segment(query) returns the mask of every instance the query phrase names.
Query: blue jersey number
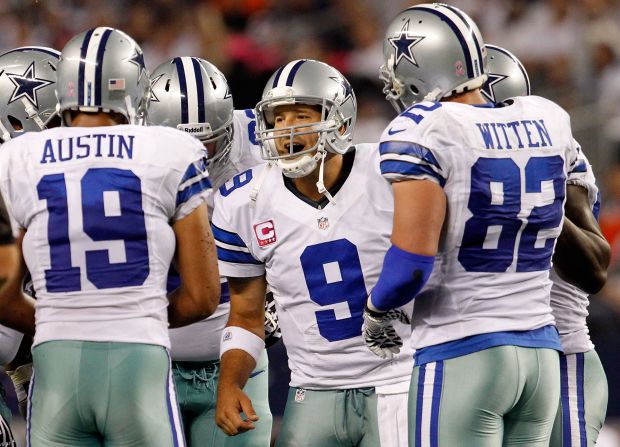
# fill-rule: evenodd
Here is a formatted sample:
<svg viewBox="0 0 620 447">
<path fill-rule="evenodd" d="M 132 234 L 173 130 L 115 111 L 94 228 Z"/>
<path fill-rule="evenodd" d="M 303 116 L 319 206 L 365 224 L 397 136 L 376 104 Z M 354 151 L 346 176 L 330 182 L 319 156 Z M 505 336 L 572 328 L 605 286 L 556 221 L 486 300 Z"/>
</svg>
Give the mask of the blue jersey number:
<svg viewBox="0 0 620 447">
<path fill-rule="evenodd" d="M 520 272 L 541 271 L 549 268 L 555 239 L 547 237 L 541 245 L 537 241 L 541 231 L 555 229 L 560 225 L 565 191 L 564 163 L 560 156 L 534 157 L 529 160 L 524 169 L 525 193 L 543 193 L 543 182 L 552 182 L 554 196 L 551 203 L 533 208 L 522 231 L 523 222 L 521 218 L 522 197 L 521 170 L 512 159 L 479 158 L 471 169 L 471 191 L 468 204 L 472 217 L 466 222 L 458 258 L 465 270 L 473 272 L 505 272 L 512 263 L 519 233 L 520 237 L 518 245 L 516 271 Z"/>
<path fill-rule="evenodd" d="M 352 338 L 360 335 L 363 318 L 363 310 L 367 295 L 364 279 L 358 252 L 356 246 L 346 239 L 340 239 L 333 241 L 308 246 L 303 252 L 300 259 L 310 297 L 314 302 L 322 306 L 326 306 L 341 303 L 347 303 L 350 317 L 337 319 L 334 310 L 322 310 L 315 312 L 319 331 L 323 337 L 331 342 Z"/>
<path fill-rule="evenodd" d="M 251 181 L 253 177 L 252 171 L 253 170 L 249 169 L 245 171 L 238 174 L 221 186 L 219 190 L 221 195 L 225 197 L 231 194 L 235 190 L 246 185 Z"/>
<path fill-rule="evenodd" d="M 256 132 L 256 119 L 254 111 L 251 109 L 246 109 L 245 112 L 246 116 L 252 120 L 248 122 L 248 135 L 250 143 L 254 145 L 258 145 L 255 132 Z"/>
<path fill-rule="evenodd" d="M 99 289 L 142 285 L 149 274 L 149 263 L 147 237 L 142 201 L 141 181 L 132 171 L 112 168 L 94 168 L 88 170 L 81 180 L 82 222 L 84 233 L 94 241 L 114 241 L 119 240 L 124 242 L 125 262 L 110 263 L 109 250 L 90 250 L 85 252 L 87 278 Z M 67 192 L 64 174 L 45 175 L 37 185 L 39 200 L 47 200 L 48 217 L 48 239 L 50 247 L 51 268 L 45 271 L 46 287 L 49 292 L 69 292 L 81 290 L 80 277 L 80 268 L 72 265 Z M 106 192 L 111 203 L 118 203 L 118 207 L 112 206 L 106 214 Z"/>
<path fill-rule="evenodd" d="M 415 113 L 412 111 L 417 110 L 421 110 L 427 112 L 433 111 L 440 107 L 441 107 L 441 103 L 437 102 L 429 106 L 422 104 L 416 104 L 408 108 L 401 113 L 401 116 L 406 117 L 412 120 L 418 125 L 424 118 L 424 114 Z"/>
</svg>

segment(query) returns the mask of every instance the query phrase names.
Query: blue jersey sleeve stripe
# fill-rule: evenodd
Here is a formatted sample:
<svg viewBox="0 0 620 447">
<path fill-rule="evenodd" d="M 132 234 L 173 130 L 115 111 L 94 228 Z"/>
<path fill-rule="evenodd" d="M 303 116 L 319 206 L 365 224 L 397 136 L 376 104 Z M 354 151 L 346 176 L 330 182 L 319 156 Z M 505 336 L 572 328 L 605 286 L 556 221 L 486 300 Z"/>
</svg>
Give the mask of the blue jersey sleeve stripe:
<svg viewBox="0 0 620 447">
<path fill-rule="evenodd" d="M 212 231 L 214 238 L 218 241 L 229 245 L 247 248 L 247 247 L 243 240 L 235 233 L 230 232 L 222 229 L 213 224 L 211 224 Z"/>
<path fill-rule="evenodd" d="M 211 184 L 208 178 L 205 177 L 199 181 L 192 184 L 183 190 L 178 192 L 176 202 L 176 208 L 189 200 L 194 196 L 206 190 L 211 188 Z"/>
<path fill-rule="evenodd" d="M 252 265 L 263 264 L 254 258 L 251 254 L 243 252 L 229 250 L 221 247 L 217 246 L 217 253 L 219 261 L 236 263 L 243 264 L 254 264 Z"/>
<path fill-rule="evenodd" d="M 583 173 L 587 172 L 587 168 L 586 163 L 582 160 L 580 160 L 576 165 L 572 167 L 571 172 L 572 173 Z"/>
<path fill-rule="evenodd" d="M 181 180 L 181 184 L 182 184 L 195 177 L 202 175 L 206 170 L 206 164 L 204 159 L 198 162 L 190 164 Z"/>
<path fill-rule="evenodd" d="M 391 174 L 399 174 L 405 176 L 417 177 L 428 176 L 435 178 L 443 188 L 446 182 L 445 178 L 440 175 L 431 168 L 432 167 L 422 165 L 392 160 L 385 160 L 380 162 L 380 167 L 382 175 L 387 176 Z"/>
<path fill-rule="evenodd" d="M 389 141 L 387 142 L 382 142 L 379 147 L 380 153 L 382 155 L 390 154 L 403 155 L 410 155 L 419 158 L 441 170 L 441 166 L 440 165 L 430 150 L 414 143 L 394 141 Z"/>
</svg>

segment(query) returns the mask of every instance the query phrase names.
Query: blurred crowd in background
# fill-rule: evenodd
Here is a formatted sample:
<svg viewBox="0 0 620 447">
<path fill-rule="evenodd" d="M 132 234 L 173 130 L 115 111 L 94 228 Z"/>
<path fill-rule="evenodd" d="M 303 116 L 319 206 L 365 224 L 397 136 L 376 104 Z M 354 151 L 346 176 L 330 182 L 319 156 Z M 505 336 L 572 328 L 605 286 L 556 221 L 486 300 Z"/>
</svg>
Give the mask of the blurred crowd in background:
<svg viewBox="0 0 620 447">
<path fill-rule="evenodd" d="M 359 103 L 356 142 L 377 141 L 383 129 L 396 113 L 383 98 L 377 72 L 382 60 L 382 39 L 386 26 L 400 10 L 423 1 L 382 0 L 15 0 L 0 0 L 0 51 L 26 45 L 46 45 L 60 50 L 70 37 L 90 27 L 106 25 L 124 30 L 138 41 L 144 50 L 147 67 L 151 69 L 173 56 L 200 56 L 217 65 L 227 76 L 237 109 L 253 107 L 260 98 L 265 82 L 277 67 L 293 59 L 308 58 L 322 60 L 338 68 L 353 84 Z M 610 390 L 608 421 L 620 427 L 620 0 L 450 0 L 450 4 L 460 7 L 476 20 L 482 31 L 485 42 L 503 46 L 520 58 L 530 75 L 533 93 L 550 98 L 568 110 L 572 119 L 573 133 L 592 162 L 602 194 L 601 226 L 614 251 L 608 284 L 598 296 L 592 298 L 590 313 L 591 334 L 608 375 Z M 286 390 L 286 365 L 272 362 L 274 386 Z M 276 392 L 274 413 L 279 411 Z"/>
</svg>

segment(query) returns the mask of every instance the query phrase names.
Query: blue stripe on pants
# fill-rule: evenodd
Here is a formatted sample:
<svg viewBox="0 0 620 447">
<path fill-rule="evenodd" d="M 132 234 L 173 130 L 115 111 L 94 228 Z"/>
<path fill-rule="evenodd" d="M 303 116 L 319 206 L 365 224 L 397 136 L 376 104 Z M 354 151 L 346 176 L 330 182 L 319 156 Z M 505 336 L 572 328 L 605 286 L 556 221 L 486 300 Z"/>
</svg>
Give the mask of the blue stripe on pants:
<svg viewBox="0 0 620 447">
<path fill-rule="evenodd" d="M 439 447 L 439 426 L 440 406 L 443 382 L 443 377 L 444 361 L 439 361 L 420 366 L 418 381 L 416 401 L 416 412 L 415 447 L 427 446 L 434 447 Z M 422 429 L 423 425 L 429 427 L 428 438 L 422 436 Z M 430 401 L 430 413 L 427 405 L 426 414 L 424 410 L 424 403 Z M 425 389 L 427 378 L 433 381 L 428 384 L 427 395 L 425 395 Z"/>
<path fill-rule="evenodd" d="M 416 411 L 416 424 L 415 445 L 420 447 L 421 443 L 421 425 L 422 419 L 424 386 L 426 371 L 428 364 L 425 364 L 420 367 L 419 371 L 418 384 L 417 396 Z"/>
<path fill-rule="evenodd" d="M 585 358 L 584 353 L 576 353 L 576 373 L 577 395 L 577 400 L 578 416 L 580 439 L 580 447 L 587 447 L 587 440 L 585 422 L 585 411 L 584 378 L 584 368 Z"/>
<path fill-rule="evenodd" d="M 587 436 L 585 422 L 585 410 L 584 377 L 585 357 L 584 353 L 569 354 L 575 358 L 575 371 L 569 369 L 568 356 L 560 355 L 561 387 L 562 421 L 562 441 L 563 447 L 587 447 Z M 570 385 L 573 374 L 576 387 L 576 402 L 571 401 L 570 390 Z M 576 411 L 577 427 L 571 426 L 571 413 Z M 573 433 L 579 433 L 579 441 L 577 446 L 573 441 Z"/>
<path fill-rule="evenodd" d="M 431 443 L 431 447 L 438 447 L 439 445 L 438 439 L 439 423 L 439 415 L 443 381 L 443 361 L 438 361 L 436 363 L 435 378 L 434 376 L 433 391 L 431 413 L 430 439 Z"/>
</svg>

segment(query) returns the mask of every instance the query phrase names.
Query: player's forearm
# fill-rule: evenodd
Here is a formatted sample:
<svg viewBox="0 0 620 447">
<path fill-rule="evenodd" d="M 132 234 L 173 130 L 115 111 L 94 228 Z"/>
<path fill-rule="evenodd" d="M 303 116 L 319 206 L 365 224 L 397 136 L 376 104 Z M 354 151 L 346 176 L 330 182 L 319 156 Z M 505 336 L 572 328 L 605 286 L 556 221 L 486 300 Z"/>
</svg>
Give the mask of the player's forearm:
<svg viewBox="0 0 620 447">
<path fill-rule="evenodd" d="M 34 335 L 35 329 L 35 312 L 34 299 L 28 297 L 21 293 L 21 287 L 17 289 L 9 285 L 2 293 L 0 297 L 0 323 L 8 327 L 16 330 L 28 335 Z"/>
<path fill-rule="evenodd" d="M 167 296 L 169 301 L 168 312 L 168 319 L 170 327 L 174 328 L 188 325 L 202 320 L 208 317 L 214 312 L 220 297 L 220 289 L 218 280 L 217 288 L 213 286 L 207 287 L 204 291 L 192 293 L 188 288 L 183 285 Z"/>
<path fill-rule="evenodd" d="M 561 278 L 590 294 L 597 293 L 604 285 L 607 279 L 607 270 L 609 265 L 611 250 L 606 240 L 599 234 L 580 228 L 569 219 L 565 218 L 561 234 L 557 241 L 553 259 L 555 270 Z"/>
<path fill-rule="evenodd" d="M 232 386 L 241 389 L 244 387 L 252 372 L 256 366 L 256 362 L 250 354 L 240 349 L 234 349 L 224 353 L 221 359 L 221 370 L 218 385 L 218 389 L 225 389 Z"/>
</svg>

